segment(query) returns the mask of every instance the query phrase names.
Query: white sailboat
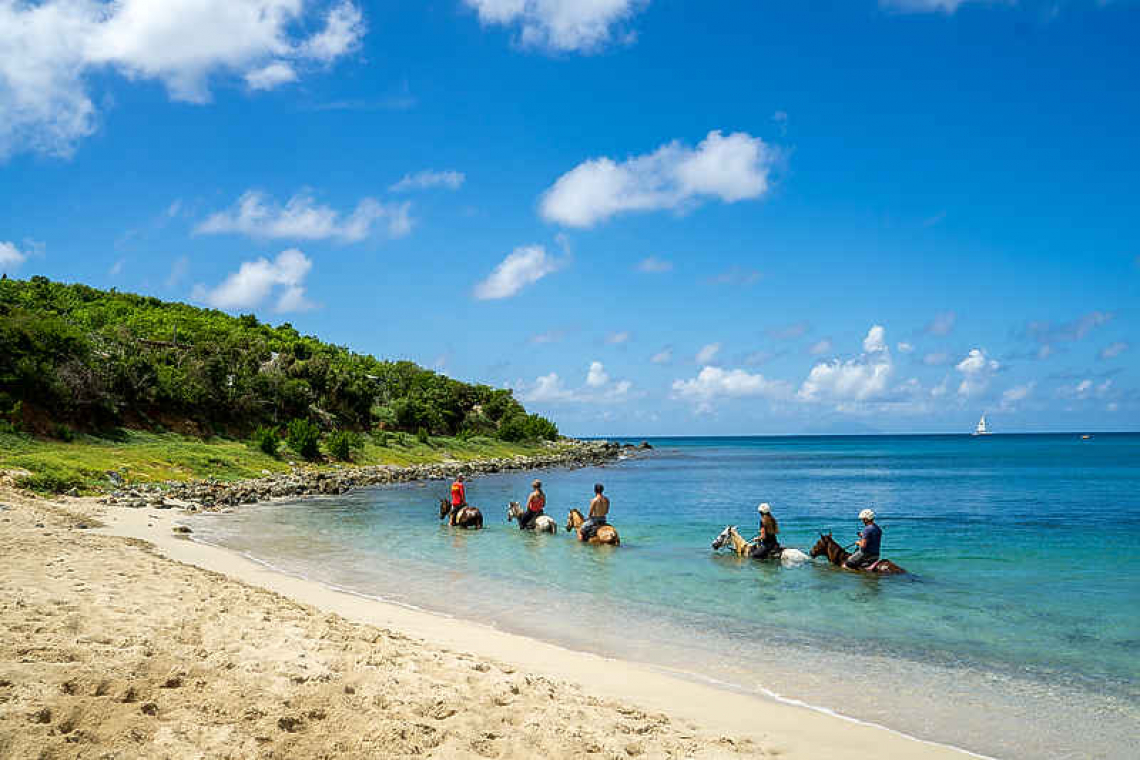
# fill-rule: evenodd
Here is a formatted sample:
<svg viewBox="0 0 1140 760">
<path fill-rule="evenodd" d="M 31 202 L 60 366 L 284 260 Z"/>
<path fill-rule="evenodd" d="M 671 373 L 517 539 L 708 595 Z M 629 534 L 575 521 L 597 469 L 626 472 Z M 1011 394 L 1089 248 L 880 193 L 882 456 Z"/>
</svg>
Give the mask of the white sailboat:
<svg viewBox="0 0 1140 760">
<path fill-rule="evenodd" d="M 992 432 L 988 429 L 985 414 L 983 413 L 972 435 L 977 436 L 988 435 Z"/>
</svg>

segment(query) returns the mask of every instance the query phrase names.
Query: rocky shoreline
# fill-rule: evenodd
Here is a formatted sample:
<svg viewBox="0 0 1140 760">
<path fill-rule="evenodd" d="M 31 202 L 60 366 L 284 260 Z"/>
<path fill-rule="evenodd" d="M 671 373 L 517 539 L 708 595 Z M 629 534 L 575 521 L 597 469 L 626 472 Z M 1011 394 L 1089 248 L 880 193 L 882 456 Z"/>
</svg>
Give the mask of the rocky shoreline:
<svg viewBox="0 0 1140 760">
<path fill-rule="evenodd" d="M 355 488 L 413 481 L 449 479 L 460 473 L 466 477 L 505 471 L 564 467 L 573 468 L 606 464 L 635 449 L 649 449 L 648 443 L 638 447 L 609 441 L 577 441 L 571 444 L 561 444 L 550 452 L 536 455 L 468 461 L 445 461 L 437 463 L 406 466 L 386 465 L 350 466 L 330 471 L 295 465 L 291 472 L 258 478 L 228 482 L 206 480 L 125 485 L 115 472 L 107 474 L 117 488 L 99 501 L 104 504 L 137 508 L 183 508 L 193 511 L 212 511 L 279 498 L 343 494 Z"/>
</svg>

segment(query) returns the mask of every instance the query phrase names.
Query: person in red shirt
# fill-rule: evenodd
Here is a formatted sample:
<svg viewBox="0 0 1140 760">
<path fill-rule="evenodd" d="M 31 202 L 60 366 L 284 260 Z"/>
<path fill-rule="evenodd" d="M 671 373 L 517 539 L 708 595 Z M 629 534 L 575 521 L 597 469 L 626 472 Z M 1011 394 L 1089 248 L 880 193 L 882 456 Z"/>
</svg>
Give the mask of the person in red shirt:
<svg viewBox="0 0 1140 760">
<path fill-rule="evenodd" d="M 462 508 L 467 506 L 464 479 L 462 475 L 458 475 L 450 488 L 451 502 L 451 514 Z"/>
<path fill-rule="evenodd" d="M 546 497 L 542 490 L 542 486 L 540 480 L 535 480 L 532 484 L 533 491 L 528 498 L 526 511 L 518 519 L 519 529 L 525 529 L 530 526 L 539 515 L 543 514 L 546 501 Z"/>
</svg>

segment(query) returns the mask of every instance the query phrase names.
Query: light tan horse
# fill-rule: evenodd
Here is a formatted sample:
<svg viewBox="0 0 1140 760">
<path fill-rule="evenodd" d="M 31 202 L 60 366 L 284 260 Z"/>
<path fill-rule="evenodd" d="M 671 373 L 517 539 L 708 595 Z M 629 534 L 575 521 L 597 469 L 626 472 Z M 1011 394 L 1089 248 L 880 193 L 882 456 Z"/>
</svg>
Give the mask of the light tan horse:
<svg viewBox="0 0 1140 760">
<path fill-rule="evenodd" d="M 738 556 L 750 556 L 755 543 L 747 541 L 739 534 L 736 526 L 727 526 L 717 537 L 712 544 L 713 550 L 718 550 L 723 547 L 727 543 L 731 543 L 732 548 Z"/>
<path fill-rule="evenodd" d="M 611 526 L 603 524 L 597 531 L 586 543 L 597 545 L 607 545 L 620 546 L 620 538 L 616 530 Z M 565 527 L 566 531 L 575 530 L 580 541 L 582 540 L 580 529 L 586 518 L 578 509 L 570 509 Z"/>
</svg>

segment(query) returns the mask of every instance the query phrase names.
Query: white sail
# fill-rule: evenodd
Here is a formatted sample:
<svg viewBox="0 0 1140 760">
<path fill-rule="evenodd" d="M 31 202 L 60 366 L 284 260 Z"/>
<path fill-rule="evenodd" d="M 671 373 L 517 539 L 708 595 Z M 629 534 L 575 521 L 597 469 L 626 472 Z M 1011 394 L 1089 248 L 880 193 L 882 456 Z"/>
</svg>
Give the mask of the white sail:
<svg viewBox="0 0 1140 760">
<path fill-rule="evenodd" d="M 978 422 L 973 435 L 986 435 L 990 433 L 987 426 L 985 414 L 983 414 Z"/>
</svg>

